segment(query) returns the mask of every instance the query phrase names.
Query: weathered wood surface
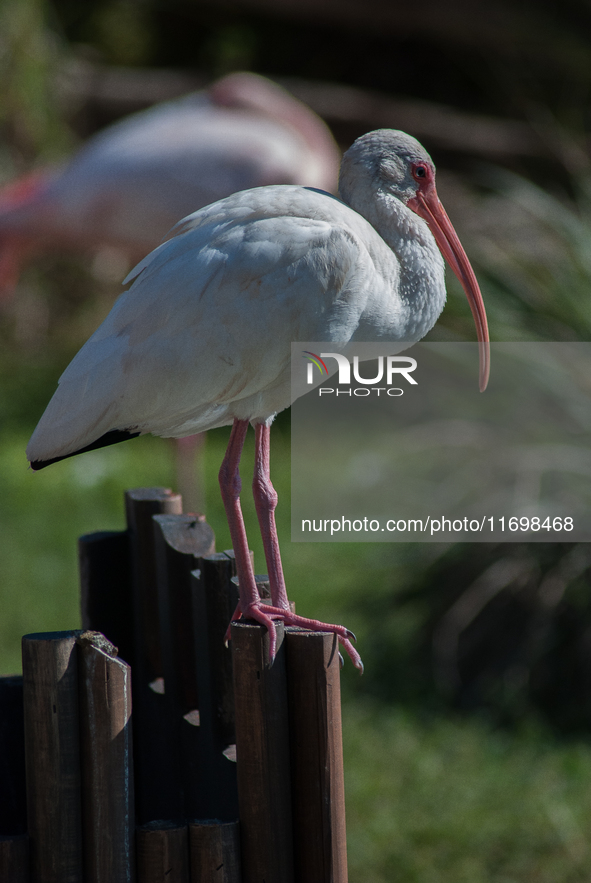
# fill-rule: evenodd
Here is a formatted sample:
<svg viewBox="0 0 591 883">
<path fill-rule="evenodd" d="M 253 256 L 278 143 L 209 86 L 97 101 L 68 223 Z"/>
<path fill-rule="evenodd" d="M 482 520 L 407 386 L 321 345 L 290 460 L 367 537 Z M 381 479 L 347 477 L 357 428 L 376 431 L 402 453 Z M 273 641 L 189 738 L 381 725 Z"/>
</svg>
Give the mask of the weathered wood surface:
<svg viewBox="0 0 591 883">
<path fill-rule="evenodd" d="M 174 708 L 185 714 L 199 707 L 199 702 L 195 664 L 195 648 L 196 638 L 193 611 L 190 574 L 198 564 L 199 558 L 214 551 L 215 541 L 212 529 L 203 518 L 191 515 L 156 515 L 153 519 L 160 629 L 160 639 L 163 657 L 162 661 L 167 693 L 173 700 Z"/>
<path fill-rule="evenodd" d="M 182 514 L 182 501 L 180 496 L 164 488 L 141 488 L 127 492 L 125 496 L 127 524 L 129 533 L 132 574 L 132 615 L 134 627 L 134 644 L 131 662 L 133 674 L 134 738 L 136 810 L 136 819 L 139 824 L 162 818 L 178 818 L 183 816 L 182 801 L 179 801 L 177 760 L 164 692 L 165 688 L 161 648 L 156 566 L 152 516 L 158 514 Z"/>
<path fill-rule="evenodd" d="M 245 622 L 234 622 L 231 628 L 234 665 L 234 683 L 236 722 L 236 740 L 239 810 L 243 883 L 281 882 L 293 883 L 294 879 L 288 710 L 285 668 L 284 628 L 282 623 L 277 623 L 277 654 L 273 665 L 269 664 L 269 642 L 267 630 L 261 625 Z"/>
<path fill-rule="evenodd" d="M 125 531 L 104 531 L 81 536 L 78 541 L 79 568 L 81 591 L 81 619 L 83 629 L 101 632 L 118 650 L 118 657 L 131 664 L 133 651 L 134 633 L 132 614 L 132 586 L 129 532 Z"/>
<path fill-rule="evenodd" d="M 295 878 L 300 883 L 347 883 L 347 866 L 344 777 L 341 726 L 340 681 L 340 664 L 337 638 L 332 634 L 287 628 L 285 637 L 291 752 L 293 817 Z"/>
<path fill-rule="evenodd" d="M 179 812 L 185 818 L 200 815 L 205 809 L 207 794 L 206 784 L 211 777 L 211 759 L 208 755 L 202 724 L 202 711 L 198 688 L 196 664 L 196 645 L 199 641 L 198 628 L 193 609 L 191 572 L 199 564 L 200 556 L 209 554 L 214 548 L 214 534 L 204 518 L 190 515 L 156 515 L 153 519 L 155 557 L 156 561 L 161 646 L 166 708 L 174 744 L 174 765 L 171 771 Z"/>
<path fill-rule="evenodd" d="M 30 843 L 31 876 L 35 883 L 82 883 L 83 879 L 79 734 L 79 710 L 76 638 L 81 632 L 58 632 L 25 635 L 22 641 L 25 744 L 27 787 L 27 808 Z"/>
<path fill-rule="evenodd" d="M 235 743 L 234 693 L 231 648 L 225 644 L 225 636 L 238 600 L 238 590 L 232 579 L 235 572 L 235 561 L 223 553 L 203 557 L 199 563 L 199 569 L 191 573 L 193 616 L 196 631 L 195 662 L 198 682 L 200 719 L 204 764 L 202 768 L 201 791 L 187 808 L 189 818 L 215 818 L 225 822 L 233 822 L 238 816 L 237 766 L 228 758 L 228 752 Z"/>
<path fill-rule="evenodd" d="M 131 670 L 128 664 L 117 658 L 116 649 L 101 633 L 85 631 L 77 638 L 80 724 L 80 748 L 82 779 L 83 846 L 85 883 L 133 883 L 135 876 L 133 758 L 131 724 Z"/>
<path fill-rule="evenodd" d="M 137 883 L 196 883 L 190 879 L 189 862 L 188 828 L 184 822 L 162 821 L 157 820 L 136 829 Z"/>
<path fill-rule="evenodd" d="M 23 678 L 19 676 L 0 677 L 0 835 L 20 835 L 26 833 L 27 827 L 23 708 Z"/>
<path fill-rule="evenodd" d="M 0 882 L 5 883 L 30 883 L 29 852 L 29 839 L 27 834 L 13 835 L 6 835 L 0 834 Z"/>
<path fill-rule="evenodd" d="M 0 881 L 8 883 L 30 883 L 31 877 L 29 867 L 29 834 L 0 834 Z"/>
<path fill-rule="evenodd" d="M 192 571 L 194 616 L 198 629 L 198 641 L 196 646 L 197 672 L 201 685 L 204 708 L 210 707 L 211 734 L 217 746 L 224 747 L 235 742 L 235 724 L 233 674 L 231 649 L 224 638 L 238 602 L 238 589 L 233 579 L 235 572 L 235 560 L 226 553 L 217 553 L 204 557 L 199 563 L 199 571 Z"/>
<path fill-rule="evenodd" d="M 242 883 L 240 855 L 239 822 L 221 822 L 217 820 L 206 820 L 189 824 L 189 838 L 191 883 Z"/>
<path fill-rule="evenodd" d="M 162 676 L 162 670 L 156 564 L 153 536 L 152 516 L 163 514 L 182 514 L 182 498 L 167 488 L 140 488 L 126 492 L 125 497 L 127 526 L 129 531 L 133 573 L 133 612 L 135 628 L 134 641 L 135 654 L 138 658 L 132 661 L 137 665 L 140 661 L 149 682 Z"/>
</svg>

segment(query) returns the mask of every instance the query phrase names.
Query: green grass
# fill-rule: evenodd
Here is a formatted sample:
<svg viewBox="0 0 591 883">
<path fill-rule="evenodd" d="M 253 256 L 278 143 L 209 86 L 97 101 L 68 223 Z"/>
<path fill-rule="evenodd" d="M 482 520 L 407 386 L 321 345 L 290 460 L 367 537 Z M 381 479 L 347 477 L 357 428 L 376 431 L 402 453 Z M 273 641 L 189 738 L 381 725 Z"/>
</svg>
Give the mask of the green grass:
<svg viewBox="0 0 591 883">
<path fill-rule="evenodd" d="M 124 528 L 122 489 L 127 486 L 150 484 L 151 464 L 163 458 L 157 440 L 141 439 L 135 449 L 123 446 L 110 452 L 98 452 L 57 465 L 41 473 L 33 473 L 28 467 L 24 453 L 27 438 L 18 432 L 3 438 L 0 460 L 0 560 L 2 564 L 0 578 L 0 594 L 2 609 L 0 621 L 0 673 L 20 672 L 20 638 L 24 633 L 79 628 L 79 601 L 76 540 L 78 536 L 95 530 Z"/>
<path fill-rule="evenodd" d="M 345 707 L 344 732 L 348 850 L 351 883 L 532 883 L 573 883 L 591 878 L 591 858 L 588 833 L 591 820 L 591 747 L 582 744 L 563 745 L 552 743 L 534 731 L 511 735 L 493 732 L 477 721 L 436 719 L 422 720 L 415 714 L 359 702 Z"/>
</svg>

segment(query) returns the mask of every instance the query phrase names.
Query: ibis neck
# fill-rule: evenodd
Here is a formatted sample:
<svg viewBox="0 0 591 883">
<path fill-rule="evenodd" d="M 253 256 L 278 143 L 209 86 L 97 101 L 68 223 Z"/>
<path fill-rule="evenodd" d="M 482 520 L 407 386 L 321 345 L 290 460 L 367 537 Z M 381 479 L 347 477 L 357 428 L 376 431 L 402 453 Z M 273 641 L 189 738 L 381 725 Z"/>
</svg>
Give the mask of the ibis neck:
<svg viewBox="0 0 591 883">
<path fill-rule="evenodd" d="M 393 286 L 392 296 L 397 299 L 401 324 L 400 339 L 419 340 L 434 326 L 444 306 L 446 297 L 444 261 L 434 238 L 426 223 L 398 199 L 389 194 L 380 193 L 371 199 L 353 200 L 348 203 L 370 223 L 394 255 L 397 265 L 396 282 Z"/>
</svg>

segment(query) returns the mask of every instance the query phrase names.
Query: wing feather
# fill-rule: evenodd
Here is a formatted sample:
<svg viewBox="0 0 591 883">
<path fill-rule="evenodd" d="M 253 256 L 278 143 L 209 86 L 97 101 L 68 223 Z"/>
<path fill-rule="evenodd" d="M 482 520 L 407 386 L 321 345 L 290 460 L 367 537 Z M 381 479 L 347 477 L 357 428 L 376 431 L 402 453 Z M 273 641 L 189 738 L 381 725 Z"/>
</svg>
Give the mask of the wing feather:
<svg viewBox="0 0 591 883">
<path fill-rule="evenodd" d="M 289 361 L 291 340 L 327 340 L 333 326 L 348 338 L 357 331 L 365 304 L 362 291 L 376 284 L 376 273 L 362 237 L 353 228 L 364 220 L 329 195 L 290 186 L 244 191 L 185 218 L 173 236 L 144 259 L 126 279 L 134 283 L 117 301 L 108 316 L 67 368 L 26 450 L 30 461 L 54 459 L 90 445 L 112 431 L 178 436 L 230 423 L 238 413 L 254 418 L 269 416 L 289 404 Z"/>
</svg>

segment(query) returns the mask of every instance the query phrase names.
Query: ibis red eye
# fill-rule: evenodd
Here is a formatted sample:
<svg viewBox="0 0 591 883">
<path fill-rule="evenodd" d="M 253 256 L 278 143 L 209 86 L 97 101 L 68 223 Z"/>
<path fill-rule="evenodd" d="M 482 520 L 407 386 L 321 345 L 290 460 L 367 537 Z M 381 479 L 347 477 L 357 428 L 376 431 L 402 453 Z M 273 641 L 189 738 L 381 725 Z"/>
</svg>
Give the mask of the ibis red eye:
<svg viewBox="0 0 591 883">
<path fill-rule="evenodd" d="M 421 165 L 418 165 L 413 168 L 413 176 L 418 179 L 427 177 L 427 170 L 425 166 Z"/>
</svg>

